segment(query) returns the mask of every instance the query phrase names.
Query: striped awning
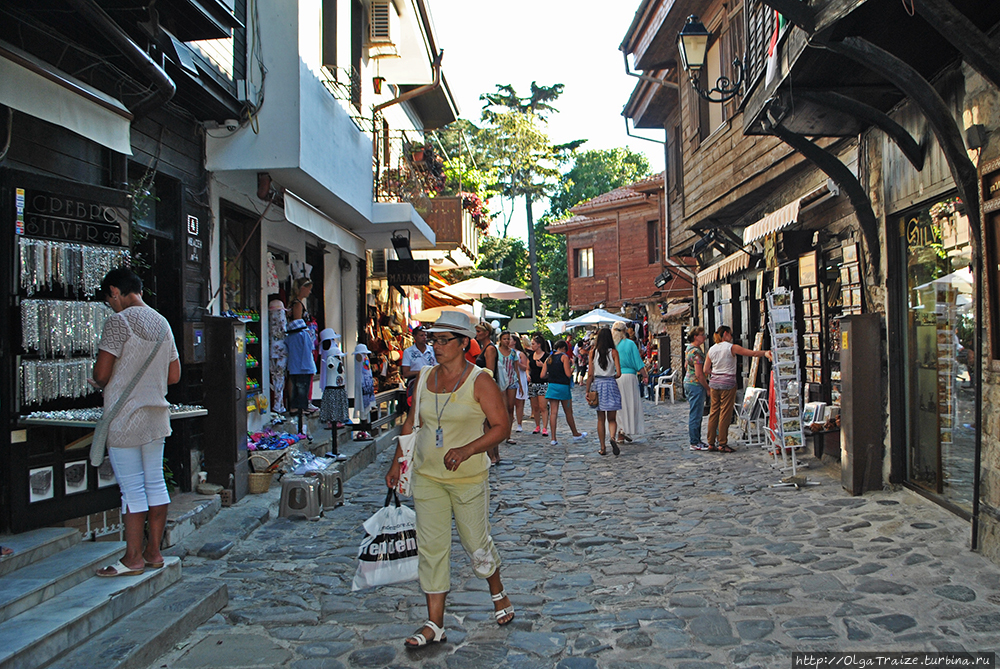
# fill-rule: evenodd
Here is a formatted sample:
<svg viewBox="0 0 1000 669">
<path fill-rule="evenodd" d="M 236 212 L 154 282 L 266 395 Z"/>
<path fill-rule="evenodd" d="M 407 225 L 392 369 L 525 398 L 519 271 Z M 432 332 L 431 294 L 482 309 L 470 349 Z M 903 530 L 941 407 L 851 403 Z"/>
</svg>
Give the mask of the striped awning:
<svg viewBox="0 0 1000 669">
<path fill-rule="evenodd" d="M 728 277 L 749 267 L 751 256 L 747 251 L 739 250 L 728 256 L 718 263 L 698 273 L 697 278 L 697 282 L 699 286 L 703 286 L 720 281 Z"/>
<path fill-rule="evenodd" d="M 743 235 L 744 244 L 749 244 L 754 241 L 776 232 L 796 222 L 799 212 L 802 197 L 797 199 L 745 228 Z"/>
</svg>

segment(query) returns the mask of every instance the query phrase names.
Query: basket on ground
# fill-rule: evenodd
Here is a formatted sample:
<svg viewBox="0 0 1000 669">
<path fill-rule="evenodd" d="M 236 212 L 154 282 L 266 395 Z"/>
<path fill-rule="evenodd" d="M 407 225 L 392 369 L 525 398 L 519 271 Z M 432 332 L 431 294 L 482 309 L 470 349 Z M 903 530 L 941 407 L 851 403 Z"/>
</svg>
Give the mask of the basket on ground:
<svg viewBox="0 0 1000 669">
<path fill-rule="evenodd" d="M 269 490 L 275 472 L 252 472 L 248 474 L 248 491 L 252 494 L 262 494 Z M 262 461 L 262 468 L 265 469 L 271 465 L 270 459 L 260 455 L 253 455 L 249 457 L 252 464 L 254 457 Z"/>
</svg>

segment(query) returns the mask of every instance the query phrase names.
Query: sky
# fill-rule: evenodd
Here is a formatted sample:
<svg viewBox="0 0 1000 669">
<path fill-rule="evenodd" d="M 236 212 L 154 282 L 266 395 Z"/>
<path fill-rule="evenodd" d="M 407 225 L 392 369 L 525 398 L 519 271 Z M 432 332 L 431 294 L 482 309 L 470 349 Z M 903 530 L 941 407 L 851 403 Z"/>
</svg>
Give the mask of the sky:
<svg viewBox="0 0 1000 669">
<path fill-rule="evenodd" d="M 661 143 L 629 138 L 621 112 L 638 80 L 627 75 L 619 49 L 640 0 L 506 0 L 502 2 L 481 0 L 428 0 L 439 47 L 445 51 L 441 67 L 460 109 L 461 117 L 480 125 L 481 94 L 495 91 L 496 84 L 511 84 L 520 95 L 529 95 L 532 80 L 545 87 L 562 82 L 565 90 L 555 104 L 560 113 L 551 116 L 547 127 L 550 139 L 557 144 L 577 139 L 588 139 L 581 149 L 607 149 L 625 146 L 647 155 L 653 174 L 664 170 L 664 155 Z M 523 198 L 516 201 L 509 235 L 526 238 L 526 218 Z M 663 130 L 637 130 L 632 133 L 663 142 Z M 540 202 L 533 209 L 536 219 L 547 210 L 547 202 Z M 492 211 L 500 210 L 496 198 L 489 203 Z M 503 204 L 509 210 L 509 200 Z"/>
</svg>

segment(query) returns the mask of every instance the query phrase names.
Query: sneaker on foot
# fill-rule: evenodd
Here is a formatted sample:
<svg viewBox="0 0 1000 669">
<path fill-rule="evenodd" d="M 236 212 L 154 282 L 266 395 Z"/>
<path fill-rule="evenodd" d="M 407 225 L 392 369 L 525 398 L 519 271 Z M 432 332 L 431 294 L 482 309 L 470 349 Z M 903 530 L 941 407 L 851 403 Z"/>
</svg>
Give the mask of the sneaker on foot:
<svg viewBox="0 0 1000 669">
<path fill-rule="evenodd" d="M 549 436 L 548 431 L 543 429 L 541 433 L 543 437 L 547 437 Z"/>
<path fill-rule="evenodd" d="M 697 444 L 691 444 L 689 448 L 690 451 L 705 451 L 709 450 L 709 446 L 703 443 L 702 441 Z"/>
<path fill-rule="evenodd" d="M 586 432 L 581 432 L 581 434 L 574 436 L 573 437 L 573 441 L 581 441 L 586 438 L 586 437 L 588 433 Z"/>
<path fill-rule="evenodd" d="M 522 432 L 523 430 L 522 426 L 519 424 L 518 424 L 515 429 L 516 432 Z"/>
<path fill-rule="evenodd" d="M 338 454 L 334 457 L 339 461 L 346 461 L 348 458 L 348 456 L 344 454 Z"/>
<path fill-rule="evenodd" d="M 552 446 L 558 445 L 558 441 L 556 440 L 551 440 L 550 443 L 550 445 L 554 445 Z"/>
<path fill-rule="evenodd" d="M 541 428 L 540 427 L 536 427 L 532 432 L 532 434 L 538 434 L 541 432 Z"/>
</svg>

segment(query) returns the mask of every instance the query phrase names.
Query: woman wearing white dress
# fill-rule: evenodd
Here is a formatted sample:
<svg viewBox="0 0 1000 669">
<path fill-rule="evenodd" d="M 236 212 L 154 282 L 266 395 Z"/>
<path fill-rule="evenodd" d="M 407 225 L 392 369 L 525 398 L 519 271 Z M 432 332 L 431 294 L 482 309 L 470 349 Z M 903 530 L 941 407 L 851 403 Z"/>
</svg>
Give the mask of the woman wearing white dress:
<svg viewBox="0 0 1000 669">
<path fill-rule="evenodd" d="M 523 346 L 521 339 L 515 335 L 512 335 L 512 341 L 513 347 L 519 352 L 518 369 L 519 382 L 515 397 L 515 419 L 516 421 L 515 432 L 522 432 L 523 428 L 524 409 L 525 401 L 529 399 L 528 392 L 528 359 Z"/>
<path fill-rule="evenodd" d="M 632 436 L 644 434 L 644 416 L 638 378 L 641 374 L 645 382 L 647 377 L 644 363 L 636 343 L 626 336 L 627 325 L 623 322 L 617 322 L 611 327 L 616 349 L 619 353 L 621 376 L 617 379 L 622 403 L 622 409 L 618 417 L 618 441 L 632 442 Z"/>
</svg>

